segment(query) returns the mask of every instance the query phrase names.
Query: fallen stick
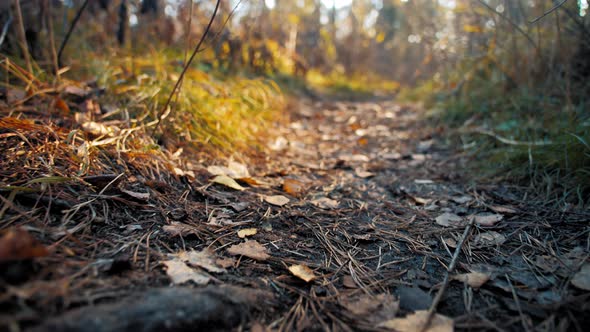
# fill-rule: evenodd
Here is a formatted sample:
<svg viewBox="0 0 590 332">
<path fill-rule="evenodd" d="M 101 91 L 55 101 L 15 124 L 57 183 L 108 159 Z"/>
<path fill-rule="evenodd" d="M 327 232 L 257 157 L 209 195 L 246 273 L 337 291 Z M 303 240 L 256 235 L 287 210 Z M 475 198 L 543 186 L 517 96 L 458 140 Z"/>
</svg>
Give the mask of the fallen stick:
<svg viewBox="0 0 590 332">
<path fill-rule="evenodd" d="M 450 275 L 454 270 L 459 254 L 461 251 L 465 240 L 469 234 L 474 222 L 474 218 L 471 218 L 471 220 L 465 229 L 463 234 L 457 246 L 446 274 L 441 287 L 437 293 L 429 310 L 428 311 L 426 320 L 420 331 L 425 332 L 428 328 L 434 316 L 436 309 L 442 298 L 448 286 L 450 279 Z"/>
</svg>

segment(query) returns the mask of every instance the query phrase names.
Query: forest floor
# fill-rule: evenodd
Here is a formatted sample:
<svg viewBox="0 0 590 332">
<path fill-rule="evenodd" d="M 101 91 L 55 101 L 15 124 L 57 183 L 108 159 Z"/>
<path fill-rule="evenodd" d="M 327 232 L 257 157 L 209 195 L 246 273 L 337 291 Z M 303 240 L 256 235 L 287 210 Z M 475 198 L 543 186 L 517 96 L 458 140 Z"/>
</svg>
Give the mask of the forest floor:
<svg viewBox="0 0 590 332">
<path fill-rule="evenodd" d="M 421 120 L 417 107 L 385 100 L 361 102 L 303 99 L 290 106 L 291 122 L 279 131 L 267 159 L 247 164 L 227 161 L 192 168 L 192 177 L 178 176 L 169 181 L 152 181 L 115 161 L 105 163 L 104 173 L 84 178 L 85 184 L 54 181 L 38 191 L 26 191 L 24 173 L 35 171 L 40 163 L 51 163 L 60 169 L 60 158 L 46 158 L 60 151 L 58 140 L 67 140 L 67 132 L 2 114 L 0 130 L 2 196 L 0 255 L 0 330 L 67 331 L 247 331 L 420 331 L 429 309 L 437 309 L 427 331 L 477 330 L 502 331 L 584 331 L 590 322 L 589 210 L 559 209 L 517 185 L 474 182 L 466 170 L 467 156 L 446 145 L 442 133 Z M 36 159 L 22 157 L 37 152 Z"/>
</svg>

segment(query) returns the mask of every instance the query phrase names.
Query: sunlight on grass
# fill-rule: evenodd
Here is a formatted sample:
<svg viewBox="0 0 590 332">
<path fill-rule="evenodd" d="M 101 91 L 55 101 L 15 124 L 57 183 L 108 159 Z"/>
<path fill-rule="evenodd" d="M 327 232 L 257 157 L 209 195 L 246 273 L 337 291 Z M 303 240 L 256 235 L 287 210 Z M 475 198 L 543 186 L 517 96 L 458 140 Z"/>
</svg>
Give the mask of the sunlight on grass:
<svg viewBox="0 0 590 332">
<path fill-rule="evenodd" d="M 307 76 L 307 81 L 309 85 L 317 89 L 326 93 L 335 95 L 339 97 L 352 99 L 361 98 L 368 98 L 381 95 L 394 95 L 399 89 L 401 85 L 397 82 L 383 79 L 373 74 L 356 74 L 350 77 L 336 71 L 334 71 L 328 74 L 324 74 L 316 70 L 311 70 Z"/>
<path fill-rule="evenodd" d="M 590 115 L 586 110 L 589 102 L 582 100 L 575 104 L 564 103 L 561 99 L 549 96 L 538 90 L 523 87 L 515 88 L 507 92 L 503 84 L 476 77 L 462 86 L 449 89 L 434 80 L 428 80 L 415 89 L 405 89 L 399 96 L 404 100 L 423 100 L 426 110 L 426 115 L 440 124 L 449 126 L 455 129 L 451 135 L 459 142 L 474 161 L 471 166 L 482 178 L 509 179 L 522 179 L 535 189 L 549 196 L 556 195 L 560 196 L 557 200 L 583 204 L 587 198 L 585 194 L 590 188 Z"/>
<path fill-rule="evenodd" d="M 270 80 L 235 77 L 221 77 L 191 67 L 187 72 L 179 93 L 172 99 L 171 110 L 162 123 L 163 132 L 160 137 L 167 144 L 184 147 L 189 147 L 225 153 L 261 149 L 269 138 L 268 128 L 273 126 L 274 122 L 282 121 L 283 98 L 279 87 Z M 143 56 L 104 57 L 88 54 L 88 65 L 85 69 L 97 77 L 99 83 L 115 93 L 111 101 L 128 109 L 132 117 L 154 119 L 163 106 L 182 69 L 181 55 L 153 51 Z"/>
</svg>

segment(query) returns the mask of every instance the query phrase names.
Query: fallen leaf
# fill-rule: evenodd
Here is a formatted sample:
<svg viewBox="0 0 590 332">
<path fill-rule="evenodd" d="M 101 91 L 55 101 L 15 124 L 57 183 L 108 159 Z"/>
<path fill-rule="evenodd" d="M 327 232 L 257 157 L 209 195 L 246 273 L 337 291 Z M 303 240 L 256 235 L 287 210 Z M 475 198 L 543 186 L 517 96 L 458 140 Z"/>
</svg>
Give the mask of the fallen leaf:
<svg viewBox="0 0 590 332">
<path fill-rule="evenodd" d="M 354 288 L 358 288 L 358 285 L 355 283 L 353 278 L 350 275 L 346 275 L 341 278 L 342 283 L 344 287 L 354 289 Z"/>
<path fill-rule="evenodd" d="M 213 165 L 208 167 L 207 166 L 207 171 L 213 175 L 227 175 L 228 171 L 226 167 L 222 166 L 217 166 Z"/>
<path fill-rule="evenodd" d="M 237 234 L 239 238 L 243 238 L 257 234 L 257 229 L 255 228 L 245 228 L 247 229 L 242 229 L 237 232 Z"/>
<path fill-rule="evenodd" d="M 210 182 L 220 184 L 233 189 L 241 191 L 247 189 L 240 185 L 233 179 L 229 177 L 226 175 L 216 175 Z"/>
<path fill-rule="evenodd" d="M 250 178 L 250 174 L 246 165 L 234 161 L 230 161 L 228 164 L 227 169 L 229 170 L 229 174 L 225 174 L 233 178 L 237 179 L 246 178 Z"/>
<path fill-rule="evenodd" d="M 72 95 L 79 97 L 84 97 L 88 95 L 88 91 L 85 89 L 81 88 L 77 86 L 71 85 L 69 85 L 65 87 L 63 91 L 67 94 Z"/>
<path fill-rule="evenodd" d="M 465 225 L 465 222 L 463 218 L 455 214 L 447 212 L 435 218 L 436 223 L 439 225 L 446 227 L 457 226 L 461 226 Z"/>
<path fill-rule="evenodd" d="M 573 277 L 571 281 L 572 285 L 580 289 L 587 290 L 585 291 L 590 291 L 590 264 L 586 262 L 580 269 Z"/>
<path fill-rule="evenodd" d="M 484 247 L 494 246 L 503 244 L 506 240 L 505 236 L 497 232 L 493 231 L 489 231 L 487 232 L 481 233 L 475 236 L 473 243 L 474 246 L 479 248 Z"/>
<path fill-rule="evenodd" d="M 174 284 L 180 284 L 184 283 L 188 281 L 192 281 L 198 285 L 206 285 L 210 281 L 210 277 L 203 273 L 201 273 L 194 269 L 188 266 L 183 262 L 177 259 L 165 261 L 161 262 L 166 266 L 166 272 Z"/>
<path fill-rule="evenodd" d="M 362 319 L 372 322 L 380 322 L 394 318 L 399 309 L 399 304 L 391 294 L 380 294 L 373 296 L 364 294 L 354 298 L 346 298 L 341 301 L 341 303 L 348 311 Z"/>
<path fill-rule="evenodd" d="M 338 208 L 339 204 L 339 202 L 335 200 L 326 197 L 322 197 L 311 201 L 311 204 L 317 207 L 324 209 L 334 209 Z"/>
<path fill-rule="evenodd" d="M 199 231 L 196 227 L 178 222 L 172 222 L 171 224 L 163 226 L 162 229 L 167 233 L 173 236 L 185 236 L 193 234 L 194 235 L 198 234 Z"/>
<path fill-rule="evenodd" d="M 454 324 L 452 319 L 439 314 L 434 314 L 429 326 L 426 330 L 422 328 L 426 322 L 428 315 L 428 311 L 422 310 L 424 311 L 418 311 L 403 318 L 392 319 L 378 324 L 378 327 L 389 328 L 401 332 L 450 332 L 454 331 Z"/>
<path fill-rule="evenodd" d="M 119 133 L 120 129 L 116 127 L 112 126 L 106 126 L 100 123 L 92 121 L 88 121 L 81 124 L 81 128 L 82 128 L 84 132 L 97 136 L 113 136 Z"/>
<path fill-rule="evenodd" d="M 248 202 L 240 202 L 238 203 L 233 203 L 229 204 L 232 209 L 237 212 L 240 212 L 246 209 L 251 204 Z"/>
<path fill-rule="evenodd" d="M 70 109 L 66 102 L 62 99 L 58 97 L 55 97 L 54 102 L 55 100 L 55 108 L 65 113 L 65 114 L 69 114 L 70 113 Z"/>
<path fill-rule="evenodd" d="M 375 174 L 371 172 L 369 172 L 365 170 L 359 169 L 355 169 L 355 175 L 356 175 L 361 178 L 369 178 L 375 176 Z"/>
<path fill-rule="evenodd" d="M 216 264 L 226 269 L 232 267 L 234 267 L 236 263 L 236 260 L 233 258 L 230 257 L 226 258 L 221 258 L 216 260 Z"/>
<path fill-rule="evenodd" d="M 261 244 L 256 241 L 249 241 L 234 245 L 228 248 L 227 252 L 232 255 L 242 255 L 253 259 L 262 261 L 266 260 L 271 257 L 267 254 L 267 249 Z"/>
<path fill-rule="evenodd" d="M 488 207 L 493 211 L 497 213 L 512 214 L 517 214 L 518 212 L 517 210 L 511 207 L 505 206 L 496 206 L 492 205 Z"/>
<path fill-rule="evenodd" d="M 469 272 L 471 273 L 459 274 L 451 277 L 453 281 L 454 280 L 460 281 L 465 283 L 474 288 L 479 288 L 484 284 L 490 279 L 490 274 L 479 272 Z"/>
<path fill-rule="evenodd" d="M 44 246 L 31 236 L 29 232 L 21 228 L 7 230 L 0 239 L 0 262 L 9 261 L 22 260 L 46 256 L 48 255 L 48 251 L 45 246 Z"/>
<path fill-rule="evenodd" d="M 206 270 L 210 272 L 218 273 L 222 273 L 226 270 L 217 265 L 214 256 L 214 254 L 211 250 L 205 249 L 201 251 L 196 251 L 192 250 L 187 252 L 188 251 L 184 251 L 171 255 L 192 266 L 197 266 Z"/>
<path fill-rule="evenodd" d="M 464 204 L 469 202 L 473 200 L 474 199 L 470 196 L 466 195 L 463 196 L 453 197 L 450 199 L 456 203 L 460 204 Z"/>
<path fill-rule="evenodd" d="M 291 273 L 295 276 L 306 282 L 309 282 L 315 279 L 316 279 L 316 277 L 313 271 L 308 267 L 304 265 L 298 264 L 296 265 L 292 265 L 288 268 Z"/>
<path fill-rule="evenodd" d="M 263 196 L 264 201 L 270 204 L 277 206 L 283 206 L 289 203 L 290 201 L 287 197 L 280 195 L 274 195 L 270 196 L 264 195 Z"/>
<path fill-rule="evenodd" d="M 233 179 L 237 179 L 250 178 L 250 175 L 247 166 L 230 160 L 227 167 L 223 166 L 210 166 L 206 168 L 208 172 L 214 175 L 224 175 Z"/>
<path fill-rule="evenodd" d="M 423 198 L 411 195 L 408 194 L 409 198 L 410 196 L 414 202 L 420 205 L 426 205 L 432 202 L 432 199 Z"/>
<path fill-rule="evenodd" d="M 283 191 L 289 194 L 294 196 L 298 196 L 304 192 L 305 188 L 305 186 L 303 182 L 293 179 L 284 179 L 283 184 Z"/>
<path fill-rule="evenodd" d="M 444 238 L 444 241 L 446 245 L 452 248 L 456 248 L 457 246 L 457 241 L 455 239 L 449 238 Z"/>
<path fill-rule="evenodd" d="M 479 214 L 474 216 L 474 220 L 476 224 L 483 226 L 492 226 L 494 225 L 503 219 L 503 215 L 499 214 Z"/>
</svg>

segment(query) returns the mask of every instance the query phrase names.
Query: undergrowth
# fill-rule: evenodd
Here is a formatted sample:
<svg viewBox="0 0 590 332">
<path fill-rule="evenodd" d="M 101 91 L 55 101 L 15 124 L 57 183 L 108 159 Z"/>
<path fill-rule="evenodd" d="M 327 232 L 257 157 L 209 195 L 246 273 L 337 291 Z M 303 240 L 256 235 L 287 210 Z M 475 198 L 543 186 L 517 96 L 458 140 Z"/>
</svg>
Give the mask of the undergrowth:
<svg viewBox="0 0 590 332">
<path fill-rule="evenodd" d="M 588 110 L 590 99 L 584 97 L 573 99 L 562 94 L 550 93 L 540 88 L 513 87 L 509 88 L 501 82 L 474 77 L 463 85 L 445 89 L 443 85 L 433 80 L 425 82 L 415 89 L 404 90 L 400 97 L 407 100 L 424 102 L 428 118 L 438 124 L 450 127 L 451 139 L 471 157 L 470 171 L 482 180 L 521 182 L 543 196 L 548 202 L 576 204 L 582 206 L 588 203 L 590 195 L 590 114 Z"/>
<path fill-rule="evenodd" d="M 128 53 L 120 49 L 98 52 L 80 51 L 72 57 L 70 71 L 63 76 L 82 86 L 84 82 L 92 82 L 105 90 L 99 98 L 99 103 L 105 108 L 105 112 L 114 112 L 116 116 L 106 116 L 105 119 L 112 120 L 123 115 L 136 125 L 149 123 L 153 127 L 159 113 L 164 113 L 158 132 L 153 133 L 156 144 L 174 151 L 180 148 L 191 151 L 206 152 L 212 157 L 227 156 L 237 153 L 251 154 L 264 149 L 271 133 L 268 129 L 285 118 L 283 111 L 283 95 L 278 86 L 271 80 L 260 78 L 248 78 L 237 76 L 227 76 L 201 70 L 198 62 L 188 69 L 179 92 L 173 98 L 168 110 L 162 110 L 182 69 L 183 54 L 179 51 L 159 51 L 152 47 L 149 51 Z M 36 76 L 48 81 L 53 80 L 46 71 L 38 70 Z M 153 132 L 145 131 L 149 135 Z"/>
</svg>

